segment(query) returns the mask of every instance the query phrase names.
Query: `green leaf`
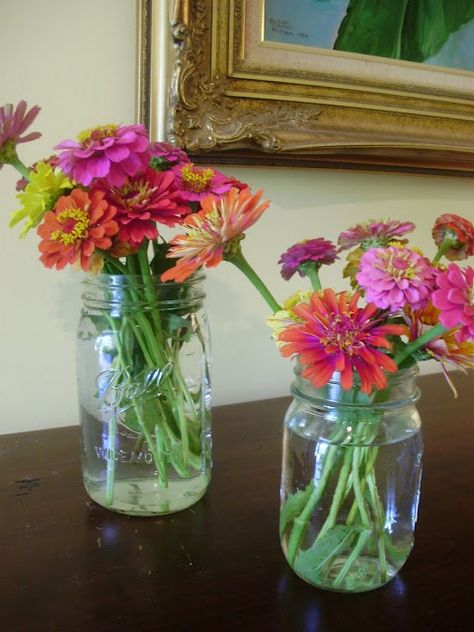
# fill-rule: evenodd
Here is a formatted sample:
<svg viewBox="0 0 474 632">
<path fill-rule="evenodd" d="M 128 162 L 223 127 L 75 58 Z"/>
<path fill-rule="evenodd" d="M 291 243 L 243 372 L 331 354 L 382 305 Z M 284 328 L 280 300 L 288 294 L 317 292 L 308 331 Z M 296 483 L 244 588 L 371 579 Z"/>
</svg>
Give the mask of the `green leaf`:
<svg viewBox="0 0 474 632">
<path fill-rule="evenodd" d="M 283 504 L 280 513 L 280 536 L 282 536 L 289 524 L 302 512 L 308 501 L 314 488 L 314 484 L 312 480 L 304 490 L 300 490 L 294 493 L 289 495 Z"/>
<path fill-rule="evenodd" d="M 359 527 L 342 525 L 336 525 L 329 530 L 321 539 L 315 541 L 309 549 L 299 551 L 296 558 L 294 568 L 296 572 L 302 576 L 314 579 L 321 571 L 323 566 L 333 557 L 341 553 L 346 547 L 350 546 L 352 539 L 363 530 Z"/>
<path fill-rule="evenodd" d="M 380 2 L 380 0 L 350 0 L 346 15 L 340 26 L 334 48 L 340 50 L 387 57 L 396 59 L 400 58 L 401 44 L 401 35 L 404 23 L 407 0 L 401 0 Z"/>
<path fill-rule="evenodd" d="M 463 25 L 474 19 L 474 2 L 470 0 L 395 0 L 382 2 L 378 0 L 350 0 L 345 17 L 341 23 L 336 41 L 334 45 L 334 49 L 418 62 L 422 62 L 437 53 L 445 43 L 450 35 L 458 30 Z"/>
</svg>

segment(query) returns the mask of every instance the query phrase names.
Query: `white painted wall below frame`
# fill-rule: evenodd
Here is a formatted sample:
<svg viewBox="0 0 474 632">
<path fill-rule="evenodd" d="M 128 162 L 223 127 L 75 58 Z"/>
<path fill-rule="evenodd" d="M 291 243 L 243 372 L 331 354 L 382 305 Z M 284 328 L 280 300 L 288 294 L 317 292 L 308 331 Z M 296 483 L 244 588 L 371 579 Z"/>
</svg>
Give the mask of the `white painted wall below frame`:
<svg viewBox="0 0 474 632">
<path fill-rule="evenodd" d="M 43 108 L 34 128 L 43 132 L 43 138 L 25 147 L 21 154 L 27 163 L 48 154 L 55 143 L 97 123 L 134 121 L 135 44 L 135 0 L 73 0 L 30 2 L 23 0 L 2 0 L 0 7 L 0 103 L 16 102 L 22 98 Z M 16 231 L 7 228 L 9 212 L 17 207 L 13 188 L 17 177 L 6 167 L 0 171 L 0 194 L 2 219 L 0 223 L 0 261 L 2 296 L 0 315 L 0 433 L 20 431 L 73 424 L 78 420 L 75 386 L 75 332 L 80 306 L 80 274 L 72 270 L 58 272 L 45 269 L 39 264 L 35 234 L 19 242 Z M 298 278 L 287 284 L 280 277 L 276 262 L 281 252 L 297 240 L 321 235 L 334 240 L 341 230 L 368 217 L 388 216 L 413 220 L 418 226 L 414 239 L 419 246 L 431 252 L 430 230 L 436 216 L 445 211 L 458 212 L 474 221 L 474 179 L 272 168 L 228 168 L 224 170 L 256 188 L 264 188 L 273 205 L 247 236 L 243 246 L 247 257 L 280 300 L 298 288 Z M 288 394 L 292 366 L 278 355 L 265 324 L 266 306 L 237 270 L 226 264 L 208 274 L 208 309 L 213 335 L 213 388 L 215 405 Z M 327 269 L 326 283 L 340 287 L 341 263 Z"/>
</svg>

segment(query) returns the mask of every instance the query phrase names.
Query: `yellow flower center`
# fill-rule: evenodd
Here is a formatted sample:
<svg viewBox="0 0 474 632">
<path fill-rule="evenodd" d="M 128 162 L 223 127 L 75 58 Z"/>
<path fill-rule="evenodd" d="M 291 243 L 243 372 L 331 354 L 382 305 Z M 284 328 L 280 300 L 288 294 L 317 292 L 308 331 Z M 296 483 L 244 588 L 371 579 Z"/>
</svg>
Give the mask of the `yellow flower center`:
<svg viewBox="0 0 474 632">
<path fill-rule="evenodd" d="M 84 209 L 70 208 L 71 209 L 66 209 L 58 214 L 57 219 L 58 223 L 62 224 L 62 230 L 53 231 L 51 238 L 56 241 L 59 241 L 65 245 L 71 245 L 78 241 L 86 238 L 89 225 L 89 218 L 87 213 Z"/>
<path fill-rule="evenodd" d="M 199 168 L 191 164 L 187 164 L 181 168 L 181 178 L 187 189 L 198 193 L 204 191 L 208 188 L 209 183 L 214 175 L 214 171 L 210 168 Z"/>
<path fill-rule="evenodd" d="M 151 196 L 155 190 L 154 188 L 150 187 L 149 183 L 143 180 L 137 180 L 137 181 L 124 185 L 119 189 L 113 189 L 112 191 L 116 199 L 120 206 L 124 206 L 131 209 L 141 206 L 145 207 L 149 204 Z"/>
<path fill-rule="evenodd" d="M 112 137 L 116 136 L 116 131 L 119 126 L 112 124 L 108 124 L 110 125 L 105 125 L 87 129 L 83 131 L 77 136 L 78 140 L 82 145 L 86 147 L 93 142 L 102 140 L 105 138 Z"/>
</svg>

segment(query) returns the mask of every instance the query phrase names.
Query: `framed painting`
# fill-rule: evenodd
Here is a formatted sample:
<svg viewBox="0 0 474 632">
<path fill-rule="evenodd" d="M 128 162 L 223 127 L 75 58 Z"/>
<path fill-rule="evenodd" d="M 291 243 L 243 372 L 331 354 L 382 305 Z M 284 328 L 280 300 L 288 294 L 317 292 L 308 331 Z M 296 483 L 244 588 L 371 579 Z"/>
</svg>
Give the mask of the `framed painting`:
<svg viewBox="0 0 474 632">
<path fill-rule="evenodd" d="M 402 0 L 395 2 L 374 0 L 216 0 L 139 0 L 139 118 L 149 126 L 152 135 L 180 145 L 192 154 L 195 161 L 241 164 L 268 164 L 369 169 L 463 175 L 474 175 L 474 3 L 470 0 Z"/>
</svg>

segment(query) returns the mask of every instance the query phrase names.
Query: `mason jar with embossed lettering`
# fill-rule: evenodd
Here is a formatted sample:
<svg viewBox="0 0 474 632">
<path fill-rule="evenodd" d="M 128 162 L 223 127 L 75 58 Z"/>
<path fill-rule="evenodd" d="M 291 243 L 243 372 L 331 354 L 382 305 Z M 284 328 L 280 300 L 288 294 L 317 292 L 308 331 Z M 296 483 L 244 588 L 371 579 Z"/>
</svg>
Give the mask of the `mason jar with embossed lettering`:
<svg viewBox="0 0 474 632">
<path fill-rule="evenodd" d="M 158 515 L 172 513 L 193 505 L 204 495 L 210 479 L 211 459 L 210 387 L 208 358 L 209 334 L 204 307 L 203 274 L 195 274 L 183 283 L 161 283 L 158 278 L 127 275 L 101 275 L 87 277 L 83 284 L 83 307 L 78 334 L 77 363 L 81 432 L 83 480 L 86 491 L 95 502 L 111 510 L 131 515 Z"/>
</svg>

